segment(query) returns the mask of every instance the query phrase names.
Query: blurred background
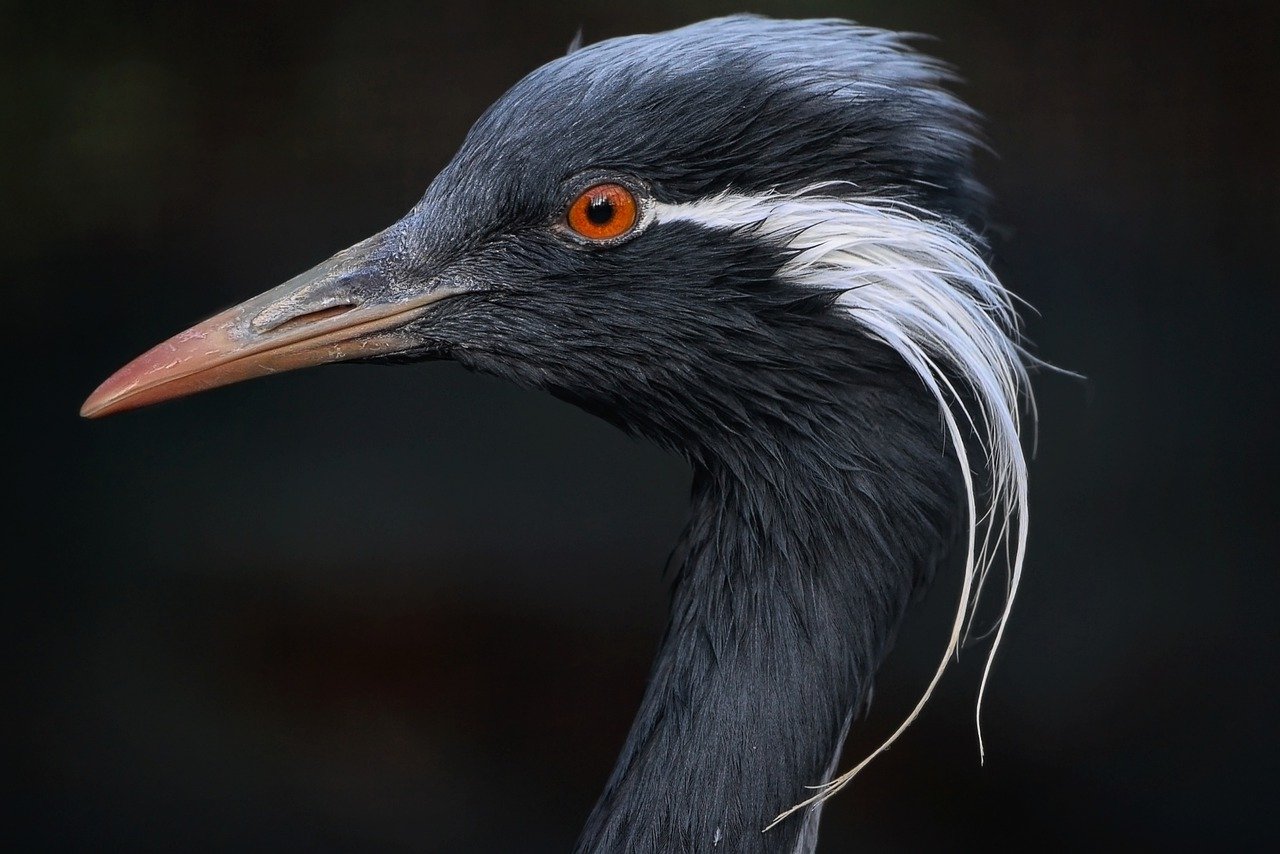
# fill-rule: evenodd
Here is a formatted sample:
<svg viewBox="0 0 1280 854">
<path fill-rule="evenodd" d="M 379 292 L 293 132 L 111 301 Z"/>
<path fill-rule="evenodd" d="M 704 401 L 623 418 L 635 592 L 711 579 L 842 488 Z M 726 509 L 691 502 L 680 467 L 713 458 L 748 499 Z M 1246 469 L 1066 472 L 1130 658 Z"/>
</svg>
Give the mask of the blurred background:
<svg viewBox="0 0 1280 854">
<path fill-rule="evenodd" d="M 580 25 L 588 42 L 747 9 L 779 16 L 835 15 L 935 36 L 926 48 L 962 69 L 962 95 L 986 115 L 993 154 L 980 167 L 995 196 L 997 271 L 1038 310 L 1028 327 L 1040 355 L 1089 379 L 1042 374 L 1029 569 L 986 702 L 988 761 L 979 767 L 972 716 L 982 649 L 968 650 L 916 727 L 826 810 L 822 850 L 1077 850 L 1094 846 L 1268 848 L 1275 844 L 1280 581 L 1275 512 L 1280 188 L 1280 16 L 1275 3 L 879 2 L 452 3 L 0 3 L 0 225 L 10 397 L 5 512 L 7 839 L 18 850 L 568 851 L 625 737 L 665 615 L 664 559 L 684 519 L 687 467 L 563 404 L 442 363 L 391 369 L 349 365 L 259 381 L 94 424 L 76 418 L 81 399 L 125 360 L 203 316 L 275 284 L 395 220 L 414 203 L 483 109 L 528 70 L 561 54 Z M 913 614 L 845 759 L 856 759 L 890 730 L 923 686 L 950 617 L 956 578 L 949 576 Z"/>
</svg>

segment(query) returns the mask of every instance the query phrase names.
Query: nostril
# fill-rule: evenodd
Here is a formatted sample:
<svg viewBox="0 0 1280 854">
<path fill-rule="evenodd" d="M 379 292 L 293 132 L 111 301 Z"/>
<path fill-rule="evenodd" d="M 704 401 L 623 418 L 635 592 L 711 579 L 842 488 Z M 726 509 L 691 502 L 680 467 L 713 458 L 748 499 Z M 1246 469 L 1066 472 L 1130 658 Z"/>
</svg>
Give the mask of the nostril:
<svg viewBox="0 0 1280 854">
<path fill-rule="evenodd" d="M 347 304 L 327 307 L 292 317 L 277 324 L 268 331 L 279 332 L 329 319 L 346 313 L 356 308 L 355 304 Z"/>
</svg>

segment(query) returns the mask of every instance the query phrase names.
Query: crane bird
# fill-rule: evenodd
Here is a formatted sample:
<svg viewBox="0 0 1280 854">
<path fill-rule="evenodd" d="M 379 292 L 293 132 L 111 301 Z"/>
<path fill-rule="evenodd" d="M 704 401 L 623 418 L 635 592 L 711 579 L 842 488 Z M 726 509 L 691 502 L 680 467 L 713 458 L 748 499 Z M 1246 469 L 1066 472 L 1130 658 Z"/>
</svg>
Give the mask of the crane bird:
<svg viewBox="0 0 1280 854">
<path fill-rule="evenodd" d="M 693 470 L 690 518 L 674 553 L 670 616 L 638 714 L 577 849 L 590 852 L 813 851 L 822 802 L 900 735 L 922 708 L 971 625 L 978 596 L 997 557 L 1007 571 L 992 650 L 1000 642 L 1021 572 L 1027 531 L 1027 471 L 1019 436 L 1030 366 L 1013 297 L 992 274 L 982 233 L 983 190 L 973 177 L 976 115 L 950 92 L 951 72 L 892 33 L 837 20 L 791 21 L 736 16 L 579 47 L 528 74 L 485 112 L 412 210 L 396 223 L 295 278 L 170 338 L 115 373 L 86 400 L 81 414 L 95 417 L 282 370 L 341 361 L 396 363 L 441 359 L 550 393 L 685 457 Z M 966 556 L 956 614 L 943 656 L 915 709 L 884 743 L 851 772 L 835 775 L 841 746 L 914 594 L 926 587 L 945 555 L 959 548 Z"/>
</svg>

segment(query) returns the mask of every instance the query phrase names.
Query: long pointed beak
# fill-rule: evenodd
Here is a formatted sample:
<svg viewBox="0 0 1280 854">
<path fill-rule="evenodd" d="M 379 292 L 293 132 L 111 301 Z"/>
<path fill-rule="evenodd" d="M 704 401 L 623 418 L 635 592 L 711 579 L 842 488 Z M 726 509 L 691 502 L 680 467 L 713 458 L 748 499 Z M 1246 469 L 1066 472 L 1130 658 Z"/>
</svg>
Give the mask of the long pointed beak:
<svg viewBox="0 0 1280 854">
<path fill-rule="evenodd" d="M 407 295 L 379 270 L 377 247 L 381 234 L 347 250 L 278 287 L 219 314 L 163 342 L 124 366 L 98 387 L 83 404 L 80 415 L 94 418 L 156 403 L 251 378 L 308 366 L 396 353 L 414 346 L 402 327 L 425 312 L 430 305 L 457 292 L 447 288 L 411 289 Z"/>
</svg>

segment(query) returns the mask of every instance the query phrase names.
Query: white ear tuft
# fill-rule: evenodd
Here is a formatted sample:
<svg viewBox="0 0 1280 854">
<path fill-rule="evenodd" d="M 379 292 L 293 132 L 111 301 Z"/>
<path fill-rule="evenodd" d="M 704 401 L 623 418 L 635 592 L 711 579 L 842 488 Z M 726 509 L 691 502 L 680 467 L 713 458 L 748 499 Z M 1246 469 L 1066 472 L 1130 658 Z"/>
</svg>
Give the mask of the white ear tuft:
<svg viewBox="0 0 1280 854">
<path fill-rule="evenodd" d="M 980 686 L 976 713 L 980 756 L 983 750 L 980 716 L 987 681 L 1021 579 L 1028 528 L 1028 476 L 1019 434 L 1022 400 L 1031 401 L 1026 365 L 1031 359 L 1020 346 L 1020 323 L 1013 299 L 983 259 L 973 235 L 916 207 L 894 200 L 843 197 L 829 194 L 835 184 L 825 183 L 791 194 L 738 195 L 727 193 L 693 203 L 655 206 L 657 221 L 691 221 L 710 228 L 743 229 L 796 253 L 780 273 L 806 285 L 842 291 L 838 302 L 865 331 L 898 352 L 938 402 L 946 435 L 958 456 L 968 504 L 967 557 L 955 620 L 941 661 L 918 703 L 895 731 L 854 769 L 821 785 L 814 796 L 779 815 L 769 827 L 799 809 L 821 801 L 838 791 L 900 736 L 921 712 L 973 623 L 977 601 L 999 552 L 1012 547 L 1005 598 Z M 979 509 L 974 483 L 974 471 L 965 439 L 966 425 L 976 435 L 990 491 L 988 505 Z"/>
</svg>

